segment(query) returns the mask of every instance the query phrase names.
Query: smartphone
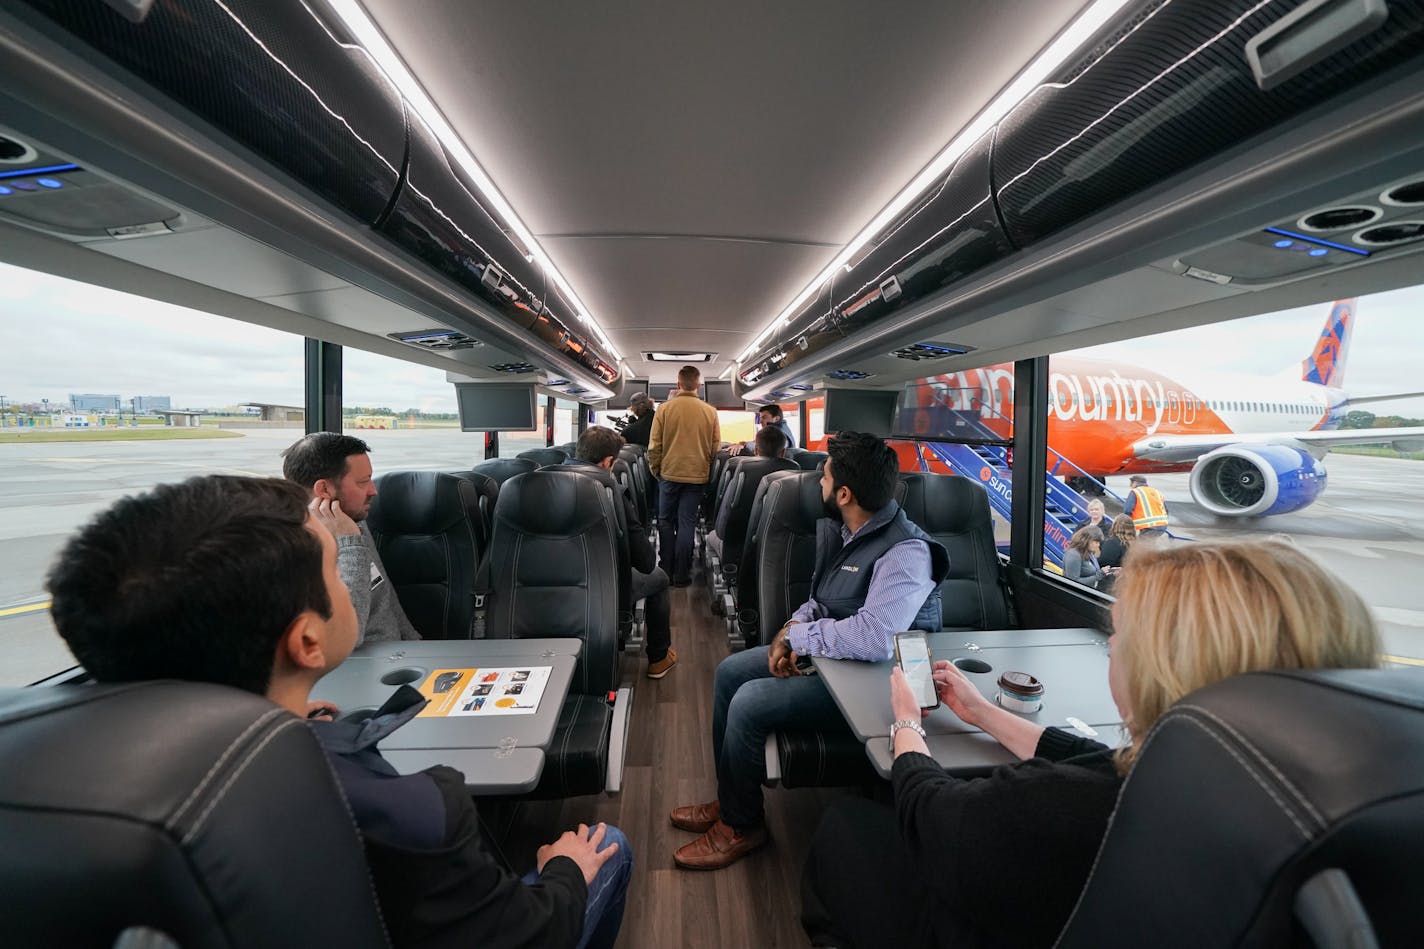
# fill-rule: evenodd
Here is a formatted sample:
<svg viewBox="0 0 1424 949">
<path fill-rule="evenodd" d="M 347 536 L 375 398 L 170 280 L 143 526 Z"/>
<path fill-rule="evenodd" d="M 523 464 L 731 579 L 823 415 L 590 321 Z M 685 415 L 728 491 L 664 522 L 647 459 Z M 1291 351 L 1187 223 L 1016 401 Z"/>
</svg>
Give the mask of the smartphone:
<svg viewBox="0 0 1424 949">
<path fill-rule="evenodd" d="M 928 642 L 924 633 L 920 631 L 895 633 L 895 646 L 896 660 L 916 697 L 921 709 L 937 709 L 940 704 L 932 676 L 932 661 Z"/>
</svg>

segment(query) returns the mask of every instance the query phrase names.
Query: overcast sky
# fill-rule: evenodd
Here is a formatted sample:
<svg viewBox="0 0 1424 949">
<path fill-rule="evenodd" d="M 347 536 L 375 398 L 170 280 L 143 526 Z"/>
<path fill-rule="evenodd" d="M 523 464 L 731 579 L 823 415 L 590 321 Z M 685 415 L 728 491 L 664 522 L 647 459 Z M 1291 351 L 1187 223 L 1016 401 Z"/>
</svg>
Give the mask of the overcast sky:
<svg viewBox="0 0 1424 949">
<path fill-rule="evenodd" d="M 249 401 L 303 404 L 303 346 L 301 337 L 138 297 L 0 264 L 0 317 L 5 323 L 0 353 L 0 393 L 9 402 L 67 402 L 70 393 L 118 393 L 125 400 L 136 395 L 171 396 L 175 407 L 220 407 Z M 1298 364 L 1310 351 L 1328 313 L 1328 304 L 1315 306 L 1093 348 L 1082 353 L 1160 368 L 1196 360 L 1222 371 L 1271 374 Z M 1423 347 L 1424 286 L 1362 298 L 1345 378 L 1349 391 L 1363 394 L 1424 390 L 1419 364 Z M 453 390 L 441 371 L 347 348 L 344 355 L 346 404 L 453 413 Z M 1424 415 L 1424 400 L 1364 406 L 1377 414 Z"/>
</svg>

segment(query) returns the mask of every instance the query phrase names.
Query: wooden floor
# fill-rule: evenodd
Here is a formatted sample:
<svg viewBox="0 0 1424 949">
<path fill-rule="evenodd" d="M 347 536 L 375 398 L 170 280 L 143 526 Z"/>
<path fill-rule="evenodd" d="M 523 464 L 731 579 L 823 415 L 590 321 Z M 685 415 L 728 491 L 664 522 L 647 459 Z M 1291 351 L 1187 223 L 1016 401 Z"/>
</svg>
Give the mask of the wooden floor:
<svg viewBox="0 0 1424 949">
<path fill-rule="evenodd" d="M 676 869 L 671 852 L 695 837 L 670 825 L 667 814 L 674 806 L 710 800 L 716 796 L 711 750 L 711 692 L 715 667 L 729 652 L 721 619 L 711 614 L 706 586 L 697 572 L 692 587 L 672 590 L 672 638 L 679 657 L 677 667 L 661 680 L 646 679 L 643 656 L 625 656 L 623 678 L 635 688 L 623 792 L 616 794 L 520 804 L 505 837 L 505 853 L 515 867 L 533 866 L 535 849 L 578 823 L 602 821 L 618 825 L 631 841 L 635 862 L 619 947 L 802 947 L 810 945 L 799 924 L 799 883 L 806 848 L 827 803 L 857 791 L 850 789 L 766 790 L 767 818 L 772 844 L 721 872 L 693 872 Z"/>
</svg>

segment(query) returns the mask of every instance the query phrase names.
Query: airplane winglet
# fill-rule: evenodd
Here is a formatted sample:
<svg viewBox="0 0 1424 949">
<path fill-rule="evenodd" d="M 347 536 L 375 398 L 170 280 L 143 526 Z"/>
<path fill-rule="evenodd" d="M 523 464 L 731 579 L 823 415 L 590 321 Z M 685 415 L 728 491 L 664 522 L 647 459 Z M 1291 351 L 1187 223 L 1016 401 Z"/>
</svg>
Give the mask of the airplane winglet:
<svg viewBox="0 0 1424 949">
<path fill-rule="evenodd" d="M 1342 386 L 1346 359 L 1354 322 L 1357 298 L 1347 298 L 1335 302 L 1311 354 L 1301 364 L 1301 379 L 1306 382 L 1337 388 Z"/>
</svg>

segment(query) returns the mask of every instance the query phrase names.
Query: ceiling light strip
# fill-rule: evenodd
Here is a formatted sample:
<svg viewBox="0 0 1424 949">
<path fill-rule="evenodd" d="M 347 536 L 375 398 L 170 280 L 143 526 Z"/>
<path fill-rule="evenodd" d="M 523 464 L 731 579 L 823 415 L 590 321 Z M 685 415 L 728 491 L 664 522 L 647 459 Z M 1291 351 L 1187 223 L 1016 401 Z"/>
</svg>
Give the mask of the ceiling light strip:
<svg viewBox="0 0 1424 949">
<path fill-rule="evenodd" d="M 588 325 L 617 361 L 623 358 L 581 299 L 473 155 L 361 5 L 357 0 L 328 0 L 329 6 L 436 136 L 498 214 L 528 248 L 534 261 L 539 264 L 574 306 L 578 317 Z"/>
<path fill-rule="evenodd" d="M 1043 83 L 1103 27 L 1133 0 L 1097 0 L 1051 43 L 916 176 L 774 319 L 738 358 L 738 362 L 746 359 L 779 327 L 788 323 L 792 315 L 840 268 L 844 266 L 871 240 L 943 175 L 975 141 L 997 124 L 1031 92 Z"/>
</svg>

